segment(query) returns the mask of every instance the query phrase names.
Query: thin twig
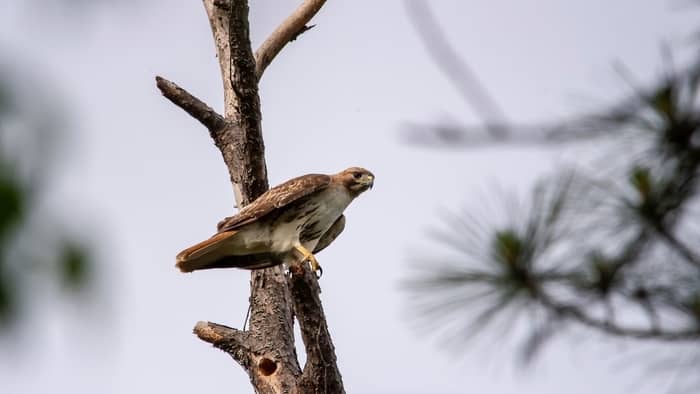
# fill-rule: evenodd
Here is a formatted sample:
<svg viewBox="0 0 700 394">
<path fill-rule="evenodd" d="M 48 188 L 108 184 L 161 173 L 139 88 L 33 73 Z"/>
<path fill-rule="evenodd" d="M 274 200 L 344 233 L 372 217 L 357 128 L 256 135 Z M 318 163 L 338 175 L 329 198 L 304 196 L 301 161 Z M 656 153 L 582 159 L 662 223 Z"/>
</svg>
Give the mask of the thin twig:
<svg viewBox="0 0 700 394">
<path fill-rule="evenodd" d="M 664 240 L 680 254 L 688 263 L 696 268 L 700 268 L 700 258 L 688 246 L 683 243 L 667 230 L 665 229 L 660 229 L 656 228 L 657 232 L 661 237 Z"/>
<path fill-rule="evenodd" d="M 654 327 L 648 329 L 628 326 L 623 326 L 606 319 L 598 319 L 591 316 L 577 306 L 562 304 L 556 301 L 547 294 L 540 292 L 537 298 L 543 306 L 564 318 L 572 319 L 584 325 L 601 331 L 605 333 L 621 337 L 627 337 L 641 339 L 650 339 L 668 341 L 679 341 L 698 340 L 700 337 L 700 329 L 695 327 L 675 330 L 660 330 Z"/>
</svg>

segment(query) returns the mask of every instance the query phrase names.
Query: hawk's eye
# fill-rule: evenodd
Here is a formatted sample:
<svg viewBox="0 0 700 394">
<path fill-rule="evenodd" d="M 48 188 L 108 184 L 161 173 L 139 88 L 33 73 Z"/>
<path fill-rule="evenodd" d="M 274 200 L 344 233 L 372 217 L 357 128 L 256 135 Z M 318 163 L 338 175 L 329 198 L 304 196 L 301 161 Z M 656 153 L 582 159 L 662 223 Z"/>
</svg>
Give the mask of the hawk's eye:
<svg viewBox="0 0 700 394">
<path fill-rule="evenodd" d="M 354 172 L 353 175 L 354 179 L 359 180 L 361 178 L 362 174 L 359 172 Z"/>
</svg>

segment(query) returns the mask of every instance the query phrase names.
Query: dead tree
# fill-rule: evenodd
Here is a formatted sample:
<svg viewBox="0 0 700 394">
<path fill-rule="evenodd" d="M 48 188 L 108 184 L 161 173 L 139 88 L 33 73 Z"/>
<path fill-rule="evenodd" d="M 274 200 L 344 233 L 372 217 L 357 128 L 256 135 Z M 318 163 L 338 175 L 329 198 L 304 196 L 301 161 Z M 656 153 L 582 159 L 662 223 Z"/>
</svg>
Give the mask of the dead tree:
<svg viewBox="0 0 700 394">
<path fill-rule="evenodd" d="M 287 276 L 280 266 L 251 272 L 250 327 L 245 331 L 210 322 L 197 322 L 193 332 L 201 339 L 226 352 L 246 370 L 257 393 L 343 393 L 344 389 L 333 346 L 319 296 L 320 289 L 314 273 L 304 266 L 294 267 Z M 164 96 L 207 127 L 227 166 L 238 208 L 246 205 L 268 189 L 258 90 L 258 82 L 266 68 L 285 45 L 310 28 L 306 25 L 323 5 L 326 0 L 306 0 L 268 37 L 254 55 L 250 44 L 247 0 L 203 0 L 211 26 L 219 60 L 224 89 L 225 112 L 223 116 L 182 88 L 162 77 L 156 77 L 157 86 Z M 307 356 L 306 364 L 301 368 L 297 359 L 294 341 L 293 326 L 295 317 L 299 325 Z"/>
</svg>

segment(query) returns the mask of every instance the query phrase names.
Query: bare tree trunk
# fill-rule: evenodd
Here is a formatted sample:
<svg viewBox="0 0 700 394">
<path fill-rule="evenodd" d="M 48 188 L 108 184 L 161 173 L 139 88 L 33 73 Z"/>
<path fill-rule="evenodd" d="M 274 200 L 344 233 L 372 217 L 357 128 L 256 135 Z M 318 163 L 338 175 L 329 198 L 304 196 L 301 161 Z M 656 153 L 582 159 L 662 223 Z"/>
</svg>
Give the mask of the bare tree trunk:
<svg viewBox="0 0 700 394">
<path fill-rule="evenodd" d="M 193 330 L 199 338 L 230 354 L 247 372 L 257 393 L 343 393 L 344 389 L 332 342 L 319 296 L 320 290 L 316 277 L 307 267 L 293 266 L 289 275 L 285 276 L 280 266 L 251 272 L 251 309 L 249 330 L 243 331 L 210 322 L 198 322 Z M 211 25 L 224 84 L 225 116 L 220 115 L 207 105 L 172 82 L 156 76 L 157 85 L 165 97 L 183 109 L 207 127 L 227 166 L 238 206 L 244 206 L 268 189 L 262 134 L 258 82 L 266 68 L 283 47 L 309 28 L 306 24 L 324 4 L 326 0 L 306 0 L 278 27 L 253 55 L 249 38 L 248 7 L 247 0 L 203 0 Z M 297 359 L 294 341 L 293 327 L 295 315 L 299 324 L 307 356 L 306 364 L 301 368 Z"/>
</svg>

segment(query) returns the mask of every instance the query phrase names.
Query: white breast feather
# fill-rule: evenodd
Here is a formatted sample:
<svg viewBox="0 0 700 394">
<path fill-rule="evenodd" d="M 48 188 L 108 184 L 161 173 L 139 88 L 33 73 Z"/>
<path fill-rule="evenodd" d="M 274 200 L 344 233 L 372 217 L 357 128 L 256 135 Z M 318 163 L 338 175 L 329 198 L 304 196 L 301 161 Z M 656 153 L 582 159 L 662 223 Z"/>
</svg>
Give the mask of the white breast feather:
<svg viewBox="0 0 700 394">
<path fill-rule="evenodd" d="M 345 210 L 352 200 L 351 195 L 341 186 L 329 188 L 323 191 L 319 197 L 321 204 L 315 215 L 314 219 L 319 221 L 318 226 L 323 229 L 322 233 L 326 231 Z M 320 238 L 309 241 L 303 245 L 309 250 L 313 250 L 318 242 Z"/>
<path fill-rule="evenodd" d="M 326 231 L 343 212 L 352 200 L 350 195 L 343 187 L 330 187 L 320 193 L 317 199 L 319 206 L 315 212 L 314 217 L 309 221 L 319 221 L 318 226 Z M 273 241 L 271 249 L 276 252 L 285 252 L 290 250 L 296 246 L 300 245 L 298 228 L 303 223 L 300 221 L 295 221 L 288 223 L 281 223 L 275 229 L 272 237 Z M 318 239 L 303 244 L 308 249 L 312 251 L 318 241 Z"/>
</svg>

